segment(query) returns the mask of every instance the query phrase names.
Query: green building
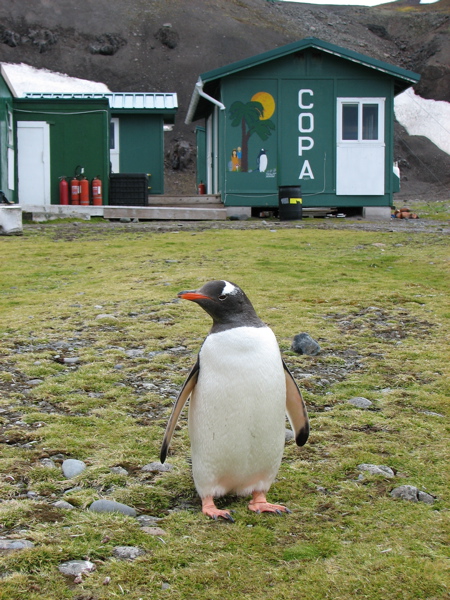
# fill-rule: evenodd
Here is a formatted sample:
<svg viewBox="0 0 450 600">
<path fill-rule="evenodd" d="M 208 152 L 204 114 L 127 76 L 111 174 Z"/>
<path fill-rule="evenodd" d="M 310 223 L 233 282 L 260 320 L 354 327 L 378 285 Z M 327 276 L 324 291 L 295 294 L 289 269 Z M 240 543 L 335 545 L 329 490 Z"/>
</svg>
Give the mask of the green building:
<svg viewBox="0 0 450 600">
<path fill-rule="evenodd" d="M 32 207 L 42 207 L 60 204 L 59 182 L 64 175 L 69 183 L 73 177 L 83 175 L 91 182 L 95 177 L 102 181 L 103 204 L 108 204 L 108 191 L 111 173 L 148 175 L 148 193 L 159 194 L 164 193 L 164 128 L 173 124 L 177 110 L 177 96 L 173 93 L 29 93 L 19 99 L 2 74 L 0 80 L 0 175 L 1 189 L 9 200 L 19 203 L 25 209 Z"/>
<path fill-rule="evenodd" d="M 399 176 L 393 167 L 394 125 L 394 97 L 419 80 L 419 75 L 352 51 L 312 38 L 308 38 L 200 75 L 192 96 L 186 120 L 187 124 L 204 119 L 204 127 L 197 127 L 198 156 L 204 159 L 198 166 L 198 178 L 205 181 L 208 193 L 218 193 L 227 207 L 278 207 L 284 188 L 293 188 L 295 197 L 301 194 L 304 207 L 344 207 L 348 209 L 392 207 L 394 192 L 399 190 Z"/>
</svg>

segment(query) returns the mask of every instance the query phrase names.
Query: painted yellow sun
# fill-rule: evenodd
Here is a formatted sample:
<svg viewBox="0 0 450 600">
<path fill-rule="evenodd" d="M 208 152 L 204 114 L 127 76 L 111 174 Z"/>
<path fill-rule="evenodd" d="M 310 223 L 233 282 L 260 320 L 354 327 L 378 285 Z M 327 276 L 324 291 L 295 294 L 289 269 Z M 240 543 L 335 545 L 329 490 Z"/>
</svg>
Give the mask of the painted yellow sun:
<svg viewBox="0 0 450 600">
<path fill-rule="evenodd" d="M 275 101 L 272 95 L 267 92 L 257 92 L 250 100 L 261 103 L 264 109 L 263 113 L 260 117 L 260 120 L 265 120 L 269 119 L 273 114 L 275 110 Z"/>
</svg>

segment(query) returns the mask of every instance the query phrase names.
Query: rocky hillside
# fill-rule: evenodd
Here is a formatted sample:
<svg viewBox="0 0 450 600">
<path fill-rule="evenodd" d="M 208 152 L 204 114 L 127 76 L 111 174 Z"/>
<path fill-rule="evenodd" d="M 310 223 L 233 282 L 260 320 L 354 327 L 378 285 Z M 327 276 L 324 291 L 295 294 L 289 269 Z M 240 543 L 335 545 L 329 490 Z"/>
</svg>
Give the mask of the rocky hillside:
<svg viewBox="0 0 450 600">
<path fill-rule="evenodd" d="M 113 91 L 177 91 L 180 105 L 176 127 L 167 141 L 167 147 L 171 152 L 182 140 L 185 145 L 194 143 L 193 127 L 183 123 L 194 85 L 200 73 L 308 36 L 316 37 L 420 73 L 423 77 L 415 91 L 426 98 L 450 101 L 450 0 L 442 0 L 432 5 L 419 5 L 416 0 L 403 0 L 373 8 L 313 5 L 263 0 L 120 0 L 85 0 L 80 4 L 69 0 L 11 0 L 0 4 L 0 61 L 27 64 L 105 83 Z M 418 193 L 430 184 L 441 188 L 450 182 L 450 164 L 448 156 L 424 139 L 411 138 L 399 126 L 397 134 L 397 158 L 401 160 L 407 188 Z M 183 185 L 184 176 L 171 174 L 169 185 Z M 187 179 L 191 181 L 192 165 L 187 164 Z M 168 164 L 179 168 L 179 161 L 168 160 Z"/>
</svg>

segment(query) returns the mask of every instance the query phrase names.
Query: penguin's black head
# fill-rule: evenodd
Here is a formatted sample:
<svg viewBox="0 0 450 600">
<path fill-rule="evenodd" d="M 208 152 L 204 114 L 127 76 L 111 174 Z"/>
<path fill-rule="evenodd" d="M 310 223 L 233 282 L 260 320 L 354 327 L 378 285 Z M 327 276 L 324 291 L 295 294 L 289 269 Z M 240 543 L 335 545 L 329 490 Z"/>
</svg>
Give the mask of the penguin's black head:
<svg viewBox="0 0 450 600">
<path fill-rule="evenodd" d="M 207 283 L 197 290 L 185 291 L 178 293 L 178 297 L 184 299 L 193 301 L 200 305 L 213 319 L 213 332 L 235 327 L 246 326 L 252 326 L 261 327 L 266 325 L 259 319 L 249 299 L 240 287 L 232 283 L 225 280 L 215 280 Z"/>
</svg>

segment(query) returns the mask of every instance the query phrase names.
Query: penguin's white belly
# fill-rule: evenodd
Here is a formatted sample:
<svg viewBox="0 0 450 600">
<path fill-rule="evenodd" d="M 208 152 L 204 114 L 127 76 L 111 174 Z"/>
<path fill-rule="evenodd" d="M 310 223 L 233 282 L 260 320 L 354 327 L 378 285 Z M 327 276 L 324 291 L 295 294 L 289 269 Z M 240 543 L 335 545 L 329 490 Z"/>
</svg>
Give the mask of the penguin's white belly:
<svg viewBox="0 0 450 600">
<path fill-rule="evenodd" d="M 280 465 L 284 446 L 286 396 L 285 377 L 279 348 L 275 337 L 270 328 L 239 327 L 207 336 L 200 352 L 200 371 L 198 381 L 191 397 L 189 411 L 189 430 L 191 445 L 194 482 L 200 496 L 220 496 L 230 492 L 246 495 L 254 491 L 267 491 L 275 478 Z"/>
</svg>

